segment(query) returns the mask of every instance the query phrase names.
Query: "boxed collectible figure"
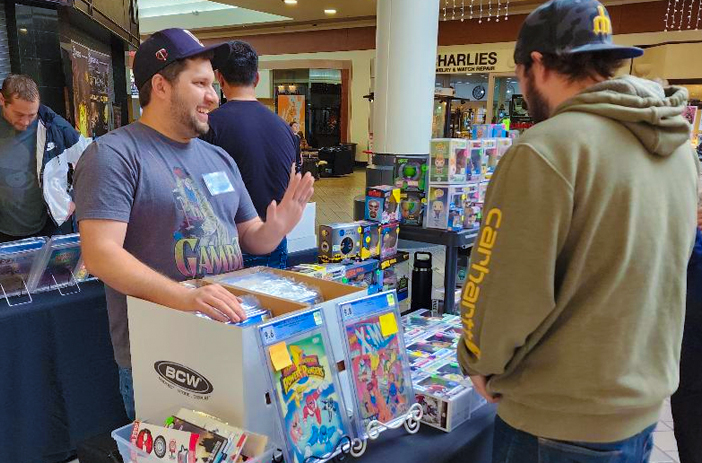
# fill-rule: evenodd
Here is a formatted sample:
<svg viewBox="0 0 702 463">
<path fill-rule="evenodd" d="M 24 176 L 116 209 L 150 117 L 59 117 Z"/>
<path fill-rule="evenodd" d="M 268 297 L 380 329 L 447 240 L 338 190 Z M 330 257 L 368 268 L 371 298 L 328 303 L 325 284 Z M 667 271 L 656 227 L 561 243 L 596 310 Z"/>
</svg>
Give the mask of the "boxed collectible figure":
<svg viewBox="0 0 702 463">
<path fill-rule="evenodd" d="M 358 431 L 353 429 L 348 417 L 337 369 L 322 311 L 318 309 L 312 309 L 274 320 L 259 327 L 261 351 L 268 370 L 270 396 L 277 410 L 280 434 L 285 445 L 284 454 L 286 462 L 299 463 L 310 461 L 310 457 L 316 460 L 326 461 L 341 453 L 341 444 L 356 436 Z"/>
<path fill-rule="evenodd" d="M 467 189 L 465 186 L 449 185 L 442 185 L 434 184 L 429 187 L 429 205 L 427 213 L 425 216 L 425 227 L 430 228 L 446 229 L 456 231 L 463 230 L 465 201 L 467 197 Z"/>
<path fill-rule="evenodd" d="M 362 227 L 357 223 L 337 223 L 319 226 L 319 257 L 322 262 L 338 262 L 347 259 L 353 259 L 360 256 L 361 252 L 361 239 Z"/>
<path fill-rule="evenodd" d="M 379 225 L 377 222 L 367 221 L 359 221 L 358 223 L 361 228 L 361 233 L 362 241 L 361 239 L 360 257 L 362 260 L 374 258 L 378 257 L 380 253 L 380 236 Z"/>
<path fill-rule="evenodd" d="M 471 229 L 479 227 L 482 217 L 482 203 L 480 200 L 480 185 L 476 182 L 471 182 L 466 185 L 466 197 L 464 203 L 464 218 L 463 229 Z"/>
<path fill-rule="evenodd" d="M 394 175 L 396 187 L 401 188 L 402 192 L 409 191 L 415 191 L 424 192 L 426 188 L 428 165 L 427 157 L 423 156 L 397 156 L 395 159 L 395 171 Z"/>
<path fill-rule="evenodd" d="M 429 173 L 430 182 L 440 182 L 458 183 L 466 180 L 466 169 L 468 162 L 468 157 L 467 140 L 463 139 L 432 139 L 430 145 L 430 164 Z"/>
<path fill-rule="evenodd" d="M 477 180 L 481 178 L 485 154 L 483 146 L 482 140 L 471 140 L 468 142 L 469 156 L 466 171 L 466 177 L 468 181 Z"/>
<path fill-rule="evenodd" d="M 380 258 L 385 259 L 393 256 L 397 253 L 397 249 L 399 237 L 399 224 L 396 222 L 382 225 L 380 228 Z"/>
<path fill-rule="evenodd" d="M 359 287 L 366 288 L 368 295 L 377 293 L 381 291 L 383 286 L 382 279 L 382 272 L 379 268 L 379 261 L 376 259 L 369 259 L 364 261 L 351 263 L 345 266 L 345 275 L 342 280 L 342 283 Z"/>
<path fill-rule="evenodd" d="M 393 222 L 398 220 L 398 210 L 400 199 L 400 189 L 392 186 L 382 185 L 383 186 L 368 187 L 366 191 L 365 214 L 365 219 L 373 222 L 386 223 Z"/>
<path fill-rule="evenodd" d="M 423 223 L 423 218 L 426 201 L 425 194 L 420 192 L 404 192 L 401 196 L 400 211 L 401 209 L 401 223 L 409 225 L 421 226 Z"/>
<path fill-rule="evenodd" d="M 470 418 L 471 414 L 474 409 L 474 400 L 478 400 L 472 387 L 467 387 L 464 383 L 450 380 L 438 374 L 419 373 L 414 381 L 414 385 L 417 402 L 421 404 L 423 408 L 422 422 L 433 427 L 449 432 Z"/>
<path fill-rule="evenodd" d="M 477 140 L 490 137 L 491 132 L 491 126 L 488 124 L 476 124 L 472 126 L 472 139 Z"/>
<path fill-rule="evenodd" d="M 483 142 L 484 153 L 483 160 L 483 167 L 482 171 L 485 178 L 489 179 L 494 170 L 497 163 L 497 144 L 496 139 L 484 139 Z"/>
</svg>

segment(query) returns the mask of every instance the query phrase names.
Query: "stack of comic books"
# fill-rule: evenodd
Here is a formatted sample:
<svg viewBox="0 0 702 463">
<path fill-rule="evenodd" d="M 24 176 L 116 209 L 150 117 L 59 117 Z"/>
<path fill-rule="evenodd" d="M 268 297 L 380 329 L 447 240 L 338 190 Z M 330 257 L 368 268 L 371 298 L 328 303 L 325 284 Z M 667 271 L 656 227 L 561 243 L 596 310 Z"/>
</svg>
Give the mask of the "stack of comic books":
<svg viewBox="0 0 702 463">
<path fill-rule="evenodd" d="M 285 461 L 291 463 L 303 463 L 307 461 L 323 462 L 331 459 L 350 448 L 353 431 L 348 416 L 329 339 L 322 312 L 317 309 L 310 309 L 274 319 L 259 326 L 260 344 L 267 368 L 272 399 L 276 406 L 284 450 Z"/>
</svg>

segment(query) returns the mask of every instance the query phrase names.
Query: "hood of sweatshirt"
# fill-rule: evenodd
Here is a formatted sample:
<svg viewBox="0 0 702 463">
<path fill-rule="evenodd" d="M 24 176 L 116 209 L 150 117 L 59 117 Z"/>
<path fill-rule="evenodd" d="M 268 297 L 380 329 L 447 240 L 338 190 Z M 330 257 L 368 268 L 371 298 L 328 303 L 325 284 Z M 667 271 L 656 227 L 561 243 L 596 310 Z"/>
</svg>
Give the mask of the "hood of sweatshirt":
<svg viewBox="0 0 702 463">
<path fill-rule="evenodd" d="M 616 120 L 629 129 L 640 141 L 649 152 L 661 156 L 668 156 L 685 143 L 690 143 L 690 124 L 683 116 L 683 112 L 687 105 L 688 93 L 684 87 L 670 87 L 665 89 L 655 82 L 631 76 L 624 76 L 602 82 L 590 87 L 562 104 L 557 108 L 554 115 L 567 112 L 585 112 Z"/>
</svg>

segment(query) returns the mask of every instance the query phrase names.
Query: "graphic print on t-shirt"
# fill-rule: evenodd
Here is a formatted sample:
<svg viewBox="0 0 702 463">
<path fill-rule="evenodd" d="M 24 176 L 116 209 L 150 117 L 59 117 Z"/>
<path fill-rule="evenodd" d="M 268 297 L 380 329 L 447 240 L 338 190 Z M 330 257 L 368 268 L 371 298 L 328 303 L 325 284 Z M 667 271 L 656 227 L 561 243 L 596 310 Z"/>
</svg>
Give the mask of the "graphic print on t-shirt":
<svg viewBox="0 0 702 463">
<path fill-rule="evenodd" d="M 197 277 L 228 272 L 236 270 L 243 266 L 243 260 L 237 237 L 231 238 L 226 226 L 219 220 L 206 196 L 193 179 L 181 168 L 175 167 L 174 171 L 176 183 L 173 193 L 174 198 L 183 215 L 183 219 L 178 228 L 174 233 L 176 266 L 181 274 L 187 277 Z"/>
</svg>

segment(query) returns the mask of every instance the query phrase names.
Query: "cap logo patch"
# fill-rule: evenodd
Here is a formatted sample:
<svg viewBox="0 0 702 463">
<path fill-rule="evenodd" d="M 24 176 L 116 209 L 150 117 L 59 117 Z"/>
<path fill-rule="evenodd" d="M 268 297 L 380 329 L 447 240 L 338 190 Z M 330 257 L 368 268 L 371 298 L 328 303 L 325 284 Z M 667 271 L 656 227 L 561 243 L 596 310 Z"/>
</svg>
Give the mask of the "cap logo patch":
<svg viewBox="0 0 702 463">
<path fill-rule="evenodd" d="M 168 57 L 168 53 L 166 49 L 164 48 L 162 48 L 155 53 L 155 57 L 159 60 L 162 61 L 166 61 Z"/>
<path fill-rule="evenodd" d="M 188 30 L 182 30 L 187 34 L 194 40 L 202 47 L 204 47 L 204 46 L 200 40 L 193 34 Z"/>
<path fill-rule="evenodd" d="M 602 35 L 609 35 L 612 33 L 611 22 L 610 18 L 607 15 L 604 7 L 600 5 L 598 9 L 599 14 L 594 18 L 593 23 L 593 30 L 595 34 Z"/>
</svg>

